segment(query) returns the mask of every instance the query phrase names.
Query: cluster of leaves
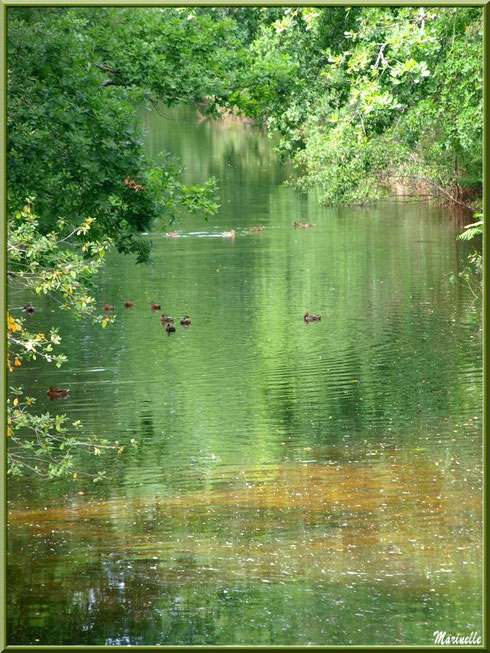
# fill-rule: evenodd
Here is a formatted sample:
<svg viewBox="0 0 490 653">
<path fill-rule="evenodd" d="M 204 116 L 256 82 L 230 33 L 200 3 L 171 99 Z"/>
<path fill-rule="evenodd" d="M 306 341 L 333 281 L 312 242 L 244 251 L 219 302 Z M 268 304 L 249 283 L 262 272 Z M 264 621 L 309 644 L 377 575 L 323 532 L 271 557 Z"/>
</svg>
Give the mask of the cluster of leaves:
<svg viewBox="0 0 490 653">
<path fill-rule="evenodd" d="M 7 245 L 8 259 L 8 274 L 11 294 L 34 292 L 39 295 L 48 294 L 56 299 L 61 308 L 71 310 L 79 317 L 93 312 L 95 308 L 94 299 L 88 293 L 87 287 L 92 276 L 98 272 L 105 256 L 112 243 L 111 239 L 96 240 L 93 235 L 96 222 L 94 218 L 88 217 L 80 224 L 68 227 L 66 218 L 59 218 L 54 228 L 44 233 L 41 229 L 39 218 L 34 211 L 34 198 L 28 198 L 22 210 L 17 212 L 14 218 L 8 220 L 8 241 Z"/>
<path fill-rule="evenodd" d="M 78 318 L 92 314 L 93 322 L 106 326 L 112 317 L 95 315 L 95 300 L 87 293 L 91 277 L 97 273 L 111 244 L 110 238 L 98 242 L 89 236 L 96 221 L 90 217 L 69 231 L 65 220 L 59 219 L 55 229 L 43 234 L 39 229 L 39 220 L 34 211 L 33 198 L 28 198 L 21 211 L 8 221 L 8 255 L 9 301 L 18 294 L 22 296 L 49 295 L 63 309 L 70 310 Z M 73 452 L 84 448 L 96 456 L 106 449 L 125 450 L 118 443 L 110 444 L 94 436 L 87 438 L 73 436 L 70 432 L 80 426 L 78 422 L 67 426 L 68 418 L 64 415 L 51 416 L 50 412 L 38 415 L 31 412 L 36 398 L 23 397 L 22 388 L 11 388 L 7 405 L 8 424 L 7 433 L 8 438 L 7 457 L 9 474 L 17 476 L 27 470 L 50 477 L 71 473 L 73 466 Z M 29 330 L 26 325 L 26 317 L 14 316 L 10 310 L 7 314 L 7 367 L 11 374 L 26 362 L 40 358 L 59 367 L 67 358 L 63 353 L 55 354 L 53 348 L 62 342 L 58 330 L 55 326 L 46 334 Z M 93 480 L 99 480 L 103 477 L 99 473 Z M 81 245 L 77 239 L 84 237 Z"/>
<path fill-rule="evenodd" d="M 483 285 L 483 262 L 481 250 L 481 239 L 483 236 L 484 222 L 482 213 L 474 213 L 475 222 L 465 226 L 465 231 L 458 236 L 458 239 L 464 241 L 477 241 L 480 245 L 479 249 L 475 249 L 467 256 L 466 263 L 462 270 L 458 274 L 459 278 L 464 280 L 475 298 L 482 298 Z"/>
<path fill-rule="evenodd" d="M 81 428 L 80 420 L 69 424 L 66 415 L 52 415 L 48 412 L 38 415 L 32 414 L 32 407 L 35 403 L 35 397 L 23 397 L 23 389 L 11 387 L 7 402 L 8 412 L 7 437 L 8 441 L 7 454 L 8 474 L 12 476 L 22 476 L 27 469 L 40 476 L 51 478 L 72 474 L 75 479 L 80 475 L 90 476 L 82 471 L 74 472 L 74 454 L 84 447 L 91 455 L 100 456 L 106 449 L 122 454 L 127 447 L 118 442 L 112 443 L 105 439 L 101 439 L 96 436 L 80 437 L 74 434 Z M 102 480 L 107 476 L 102 470 L 91 478 L 95 482 Z M 133 438 L 129 444 L 136 447 L 136 442 Z"/>
<path fill-rule="evenodd" d="M 57 329 L 53 327 L 47 336 L 43 333 L 31 333 L 26 330 L 24 326 L 24 320 L 20 318 L 15 318 L 7 311 L 7 367 L 9 372 L 13 372 L 15 367 L 21 367 L 24 360 L 35 360 L 39 357 L 43 358 L 48 362 L 55 362 L 56 366 L 60 367 L 62 363 L 66 361 L 66 356 L 63 354 L 53 354 L 53 345 L 59 345 L 61 340 Z"/>
<path fill-rule="evenodd" d="M 33 198 L 28 198 L 22 210 L 16 213 L 14 218 L 8 220 L 8 241 L 7 245 L 8 259 L 9 303 L 17 296 L 49 294 L 58 304 L 61 309 L 71 310 L 78 318 L 95 312 L 95 302 L 87 288 L 93 275 L 97 273 L 111 244 L 110 238 L 103 241 L 88 240 L 88 233 L 95 221 L 90 217 L 68 233 L 64 219 L 58 219 L 57 229 L 44 234 L 39 231 L 39 219 L 33 211 Z M 53 354 L 53 346 L 61 343 L 57 327 L 52 327 L 48 335 L 30 332 L 25 325 L 25 317 L 15 317 L 8 311 L 7 318 L 7 365 L 10 373 L 25 360 L 35 360 L 40 357 L 59 366 L 66 360 L 65 354 Z M 94 315 L 93 320 L 105 326 L 113 318 Z M 86 238 L 81 248 L 74 246 L 73 239 L 82 235 Z"/>
<path fill-rule="evenodd" d="M 168 104 L 196 101 L 211 90 L 210 79 L 218 80 L 219 59 L 214 56 L 225 39 L 226 26 L 222 21 L 216 26 L 209 17 L 198 24 L 177 10 L 135 10 L 96 8 L 22 8 L 8 9 L 8 206 L 11 214 L 28 194 L 36 196 L 41 231 L 52 229 L 61 215 L 70 223 L 70 216 L 94 218 L 93 232 L 97 241 L 109 237 L 121 253 L 136 253 L 138 262 L 149 261 L 149 242 L 139 235 L 161 219 L 163 227 L 188 211 L 201 212 L 204 217 L 217 212 L 216 181 L 212 179 L 200 186 L 184 186 L 180 180 L 182 170 L 176 159 L 165 153 L 150 160 L 145 151 L 140 112 L 158 99 Z M 124 183 L 129 177 L 135 185 Z"/>
<path fill-rule="evenodd" d="M 269 126 L 282 134 L 281 151 L 290 151 L 300 172 L 299 188 L 321 187 L 325 202 L 361 202 L 383 196 L 389 184 L 397 180 L 410 187 L 465 205 L 477 196 L 482 187 L 482 124 L 483 120 L 482 69 L 483 20 L 480 8 L 329 8 L 286 8 L 281 18 L 261 26 L 257 31 L 252 46 L 247 88 L 235 94 L 234 101 L 246 112 L 262 117 Z"/>
</svg>

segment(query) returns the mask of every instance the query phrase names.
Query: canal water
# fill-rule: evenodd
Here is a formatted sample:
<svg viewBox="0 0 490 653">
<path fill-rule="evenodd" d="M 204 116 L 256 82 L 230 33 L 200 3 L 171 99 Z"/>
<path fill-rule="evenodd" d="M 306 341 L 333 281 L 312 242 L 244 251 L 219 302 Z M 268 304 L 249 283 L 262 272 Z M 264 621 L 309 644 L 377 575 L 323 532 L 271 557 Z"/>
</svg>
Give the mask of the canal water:
<svg viewBox="0 0 490 653">
<path fill-rule="evenodd" d="M 432 645 L 434 630 L 463 635 L 482 630 L 481 505 L 482 465 L 481 309 L 463 283 L 449 280 L 463 265 L 467 246 L 454 240 L 460 229 L 443 210 L 428 203 L 391 201 L 360 207 L 327 208 L 283 183 L 289 173 L 279 164 L 267 134 L 247 124 L 199 120 L 190 108 L 146 114 L 148 152 L 170 151 L 181 157 L 189 184 L 218 178 L 221 208 L 217 217 L 190 216 L 174 226 L 180 237 L 168 238 L 162 230 L 147 235 L 154 245 L 152 266 L 135 266 L 133 258 L 112 254 L 93 291 L 101 311 L 105 301 L 115 305 L 116 322 L 105 329 L 63 313 L 47 298 L 36 299 L 32 325 L 41 332 L 58 323 L 68 361 L 60 370 L 37 361 L 16 371 L 16 383 L 37 399 L 37 409 L 82 421 L 81 432 L 124 444 L 136 440 L 124 453 L 75 458 L 76 479 L 45 481 L 28 477 L 8 482 L 8 644 L 164 645 Z M 151 301 L 176 318 L 176 333 L 167 334 Z M 50 385 L 70 388 L 70 400 L 50 402 L 45 394 Z M 322 322 L 305 324 L 303 312 L 321 313 Z M 95 484 L 89 475 L 106 469 L 108 480 Z M 291 223 L 304 220 L 317 226 L 295 229 Z M 189 329 L 177 323 L 184 314 L 193 319 Z M 133 310 L 122 308 L 127 299 L 135 301 Z M 235 239 L 220 236 L 233 228 Z M 263 232 L 249 231 L 262 223 Z"/>
</svg>

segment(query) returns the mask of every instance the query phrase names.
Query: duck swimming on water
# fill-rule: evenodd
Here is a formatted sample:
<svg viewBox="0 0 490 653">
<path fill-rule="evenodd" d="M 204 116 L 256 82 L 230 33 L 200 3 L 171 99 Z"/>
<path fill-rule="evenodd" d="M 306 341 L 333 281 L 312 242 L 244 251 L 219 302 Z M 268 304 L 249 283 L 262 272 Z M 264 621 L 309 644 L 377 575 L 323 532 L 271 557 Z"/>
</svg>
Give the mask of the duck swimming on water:
<svg viewBox="0 0 490 653">
<path fill-rule="evenodd" d="M 129 300 L 124 303 L 124 307 L 127 309 L 130 309 L 134 307 L 134 302 L 131 300 Z"/>
<path fill-rule="evenodd" d="M 66 389 L 50 387 L 48 391 L 47 390 L 47 395 L 51 400 L 56 399 L 60 399 L 67 398 L 69 391 L 70 390 Z"/>
<path fill-rule="evenodd" d="M 185 316 L 181 319 L 180 324 L 184 326 L 188 326 L 192 323 L 190 318 L 189 316 Z"/>
<path fill-rule="evenodd" d="M 108 312 L 115 311 L 114 306 L 107 303 L 105 303 L 104 306 L 104 311 Z"/>
<path fill-rule="evenodd" d="M 152 311 L 161 310 L 161 304 L 152 301 L 150 307 Z"/>
<path fill-rule="evenodd" d="M 320 322 L 321 320 L 321 315 L 317 314 L 311 314 L 307 312 L 305 313 L 304 314 L 304 321 L 308 323 L 309 322 Z"/>
</svg>

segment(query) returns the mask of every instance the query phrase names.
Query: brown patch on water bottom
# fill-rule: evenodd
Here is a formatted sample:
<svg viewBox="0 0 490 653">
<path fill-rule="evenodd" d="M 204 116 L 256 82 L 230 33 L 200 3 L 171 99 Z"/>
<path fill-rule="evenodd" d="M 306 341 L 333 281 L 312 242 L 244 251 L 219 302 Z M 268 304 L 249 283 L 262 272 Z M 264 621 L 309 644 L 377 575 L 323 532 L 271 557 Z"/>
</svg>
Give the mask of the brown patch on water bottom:
<svg viewBox="0 0 490 653">
<path fill-rule="evenodd" d="M 28 533 L 37 538 L 62 536 L 69 544 L 67 551 L 90 549 L 94 555 L 114 554 L 121 559 L 135 560 L 156 557 L 158 566 L 192 574 L 215 574 L 214 568 L 232 577 L 290 578 L 321 575 L 393 578 L 407 578 L 411 573 L 451 583 L 455 573 L 472 575 L 479 569 L 481 504 L 479 491 L 455 475 L 419 461 L 400 460 L 399 455 L 386 458 L 378 465 L 280 465 L 262 470 L 251 468 L 229 482 L 229 489 L 222 489 L 222 479 L 216 474 L 220 490 L 206 489 L 184 493 L 178 496 L 158 496 L 159 487 L 151 498 L 116 499 L 102 502 L 78 498 L 69 505 L 43 510 L 13 511 L 9 513 L 9 525 L 12 541 Z M 185 565 L 178 562 L 181 555 L 189 557 Z"/>
</svg>

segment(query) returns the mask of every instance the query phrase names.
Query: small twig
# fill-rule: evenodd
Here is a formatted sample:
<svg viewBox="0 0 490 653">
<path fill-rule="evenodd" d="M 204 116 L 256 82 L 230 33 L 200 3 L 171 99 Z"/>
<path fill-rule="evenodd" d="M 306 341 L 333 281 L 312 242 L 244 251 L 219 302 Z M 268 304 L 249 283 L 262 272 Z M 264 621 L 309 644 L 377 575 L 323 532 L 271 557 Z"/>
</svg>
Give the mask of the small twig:
<svg viewBox="0 0 490 653">
<path fill-rule="evenodd" d="M 174 118 L 166 115 L 161 111 L 156 100 L 153 98 L 147 93 L 145 93 L 144 97 L 151 103 L 154 109 L 157 113 L 159 115 L 164 118 L 168 120 L 179 120 L 178 118 Z"/>
</svg>

